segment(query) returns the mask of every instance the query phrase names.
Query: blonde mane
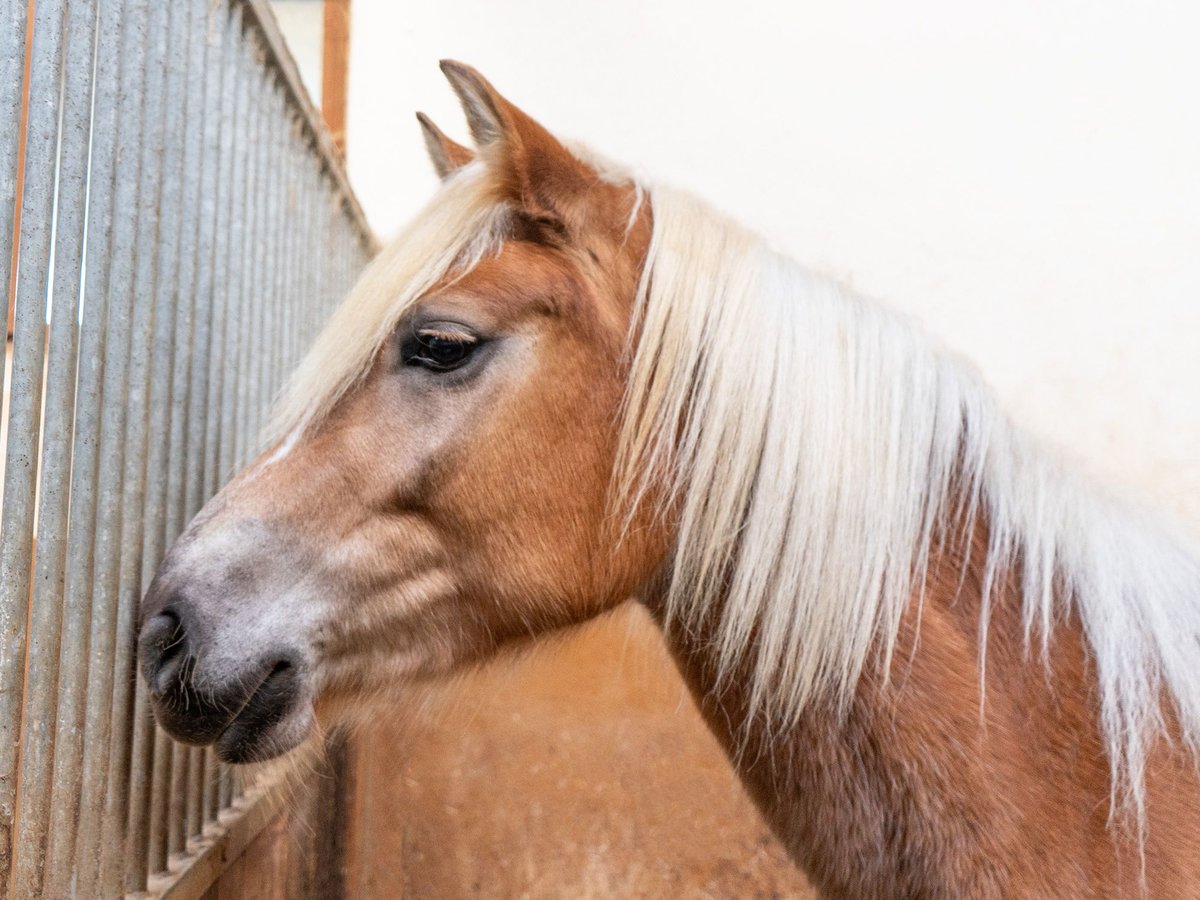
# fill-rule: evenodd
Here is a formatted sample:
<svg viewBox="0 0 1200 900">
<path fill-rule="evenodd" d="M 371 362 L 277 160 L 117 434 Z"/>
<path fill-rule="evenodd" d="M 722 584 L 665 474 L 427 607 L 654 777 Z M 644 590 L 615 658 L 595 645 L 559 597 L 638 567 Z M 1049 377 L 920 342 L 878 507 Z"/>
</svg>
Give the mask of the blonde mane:
<svg viewBox="0 0 1200 900">
<path fill-rule="evenodd" d="M 1105 742 L 1113 771 L 1114 808 L 1123 803 L 1144 819 L 1144 772 L 1149 746 L 1165 729 L 1164 695 L 1173 708 L 1182 737 L 1194 751 L 1200 744 L 1200 565 L 1187 543 L 1154 517 L 1108 497 L 1039 449 L 1009 422 L 973 368 L 937 347 L 909 321 L 801 268 L 688 194 L 659 187 L 647 191 L 653 218 L 652 238 L 635 308 L 630 375 L 613 489 L 628 510 L 665 483 L 680 520 L 667 599 L 669 627 L 689 629 L 715 618 L 718 656 L 724 677 L 749 669 L 754 710 L 773 728 L 784 731 L 819 696 L 847 705 L 871 652 L 891 658 L 902 614 L 921 592 L 934 543 L 947 533 L 969 534 L 979 520 L 990 534 L 981 611 L 981 646 L 985 645 L 993 585 L 1019 571 L 1027 644 L 1037 635 L 1044 653 L 1054 623 L 1075 612 L 1095 661 Z M 328 324 L 290 382 L 273 420 L 274 439 L 318 421 L 360 377 L 407 308 L 443 278 L 468 271 L 503 240 L 510 214 L 484 164 L 476 162 L 454 174 L 412 224 L 374 261 Z"/>
<path fill-rule="evenodd" d="M 1073 611 L 1081 622 L 1097 671 L 1104 737 L 1113 772 L 1114 810 L 1122 802 L 1144 821 L 1144 769 L 1150 743 L 1164 731 L 1163 693 L 1172 702 L 1184 741 L 1195 751 L 1200 733 L 1200 563 L 1186 542 L 1154 518 L 1106 496 L 1034 445 L 1005 416 L 973 368 L 939 348 L 909 321 L 801 268 L 691 196 L 661 187 L 649 192 L 655 225 L 634 315 L 635 346 L 621 443 L 617 489 L 632 504 L 665 478 L 680 517 L 666 609 L 675 628 L 715 623 L 721 672 L 751 669 L 753 705 L 771 727 L 785 730 L 818 695 L 847 704 L 870 652 L 891 659 L 902 614 L 922 589 L 930 554 L 945 533 L 971 534 L 976 521 L 985 522 L 989 534 L 979 641 L 985 647 L 993 589 L 998 579 L 1020 572 L 1027 647 L 1036 633 L 1043 649 L 1054 623 Z"/>
</svg>

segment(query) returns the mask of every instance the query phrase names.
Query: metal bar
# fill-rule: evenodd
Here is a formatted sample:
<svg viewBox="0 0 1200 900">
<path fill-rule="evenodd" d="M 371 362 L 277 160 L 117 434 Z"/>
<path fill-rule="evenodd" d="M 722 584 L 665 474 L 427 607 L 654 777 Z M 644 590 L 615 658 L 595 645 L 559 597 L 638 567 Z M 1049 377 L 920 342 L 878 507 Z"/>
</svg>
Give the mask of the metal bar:
<svg viewBox="0 0 1200 900">
<path fill-rule="evenodd" d="M 149 385 L 153 380 L 150 353 L 155 331 L 159 225 L 162 184 L 168 5 L 149 1 L 148 6 L 141 134 L 136 146 L 139 156 L 139 173 L 133 289 L 135 296 L 128 376 L 127 445 L 123 475 L 121 557 L 114 657 L 111 746 L 112 766 L 106 794 L 100 896 L 114 896 L 122 892 L 123 883 L 135 886 L 144 882 L 147 841 L 148 780 L 153 748 L 149 711 L 135 675 L 134 648 L 137 604 L 142 590 L 143 544 L 147 537 L 146 518 Z"/>
<path fill-rule="evenodd" d="M 164 900 L 198 900 L 209 896 L 211 887 L 216 883 L 227 866 L 241 855 L 257 835 L 286 809 L 286 801 L 282 783 L 270 782 L 252 789 L 236 809 L 223 813 L 219 823 L 190 848 L 190 856 L 170 873 L 153 878 L 148 886 L 152 896 Z"/>
<path fill-rule="evenodd" d="M 38 498 L 37 533 L 27 646 L 16 844 L 9 892 L 18 896 L 35 896 L 41 892 L 49 825 L 57 701 L 61 700 L 72 716 L 81 696 L 77 683 L 65 685 L 61 699 L 58 682 L 61 640 L 65 635 L 67 650 L 79 655 L 87 621 L 87 598 L 79 598 L 64 611 L 64 595 L 78 342 L 78 318 L 83 269 L 83 252 L 96 10 L 94 0 L 77 0 L 67 5 L 57 180 L 50 331 L 45 379 Z"/>
<path fill-rule="evenodd" d="M 169 791 L 156 812 L 159 827 L 163 830 L 164 853 L 161 864 L 154 865 L 154 857 L 151 857 L 150 874 L 167 871 L 167 859 L 175 854 L 184 852 L 187 845 L 187 777 L 188 747 L 181 744 L 177 744 L 160 729 L 156 735 L 161 737 L 170 765 L 168 776 Z M 156 824 L 151 822 L 151 832 Z"/>
<path fill-rule="evenodd" d="M 242 465 L 249 464 L 259 454 L 261 413 L 265 391 L 264 378 L 264 363 L 270 323 L 273 256 L 274 148 L 276 133 L 273 120 L 274 108 L 271 72 L 263 67 L 257 75 L 262 133 L 260 137 L 260 170 L 256 180 L 257 210 L 253 298 L 253 319 L 251 344 L 247 360 L 250 376 L 249 402 L 245 422 L 247 448 Z"/>
<path fill-rule="evenodd" d="M 241 21 L 240 6 L 226 10 L 221 29 L 221 116 L 217 165 L 216 200 L 211 272 L 207 273 L 212 282 L 211 299 L 214 319 L 207 389 L 206 453 L 201 498 L 213 495 L 221 482 L 221 460 L 223 412 L 228 402 L 226 362 L 231 356 L 228 352 L 231 337 L 232 285 L 231 234 L 235 212 L 234 197 L 240 148 L 243 144 L 244 122 L 239 113 L 243 96 L 237 77 L 240 71 L 237 62 L 241 45 Z M 204 774 L 205 779 L 204 820 L 216 820 L 220 808 L 219 777 L 215 755 L 206 748 Z"/>
<path fill-rule="evenodd" d="M 285 362 L 291 281 L 294 270 L 291 241 L 296 222 L 293 181 L 295 176 L 292 137 L 291 133 L 293 118 L 284 98 L 279 115 L 280 156 L 280 180 L 278 245 L 279 261 L 276 279 L 277 283 L 274 334 L 271 351 L 271 366 L 272 402 L 268 410 L 268 424 L 273 414 L 275 402 L 281 391 Z M 263 432 L 269 441 L 275 436 Z"/>
<path fill-rule="evenodd" d="M 374 235 L 347 177 L 342 156 L 305 88 L 297 66 L 287 46 L 270 7 L 269 0 L 239 0 L 246 10 L 248 20 L 256 27 L 265 45 L 266 65 L 278 71 L 283 80 L 294 106 L 303 118 L 306 129 L 322 167 L 332 180 L 332 191 L 345 199 L 356 228 L 369 250 L 373 252 L 375 245 Z"/>
<path fill-rule="evenodd" d="M 189 0 L 177 4 L 183 28 L 175 37 L 176 56 L 186 57 L 186 66 L 179 88 L 183 96 L 177 101 L 183 116 L 177 127 L 179 170 L 167 174 L 180 183 L 175 278 L 171 300 L 175 318 L 165 464 L 164 539 L 159 555 L 178 536 L 187 518 L 188 437 L 193 403 L 191 388 L 197 319 L 196 290 L 197 256 L 195 252 L 200 226 L 201 145 L 204 134 L 207 31 L 208 0 Z M 183 853 L 187 846 L 189 806 L 198 808 L 198 798 L 190 799 L 192 749 L 176 743 L 171 750 L 172 767 L 171 794 L 168 802 L 167 851 L 171 854 Z M 196 360 L 197 369 L 204 360 Z"/>
<path fill-rule="evenodd" d="M 308 230 L 306 237 L 308 248 L 306 259 L 308 269 L 305 281 L 307 296 L 303 311 L 299 341 L 301 348 L 306 348 L 311 344 L 313 336 L 313 326 L 318 316 L 318 309 L 322 300 L 322 291 L 320 283 L 321 253 L 321 242 L 323 238 L 323 216 L 325 199 L 322 190 L 322 177 L 319 171 L 310 171 L 308 179 L 310 203 Z"/>
<path fill-rule="evenodd" d="M 251 256 L 249 268 L 249 340 L 245 342 L 242 363 L 246 372 L 244 396 L 240 427 L 242 440 L 239 467 L 247 466 L 257 454 L 258 444 L 257 426 L 262 392 L 261 344 L 268 302 L 266 296 L 267 277 L 268 223 L 270 144 L 269 116 L 270 112 L 270 74 L 263 64 L 263 49 L 256 34 L 250 43 L 254 48 L 256 65 L 254 74 L 255 86 L 257 136 L 254 141 L 255 165 L 251 186 L 254 195 L 252 228 L 249 245 Z"/>
<path fill-rule="evenodd" d="M 295 322 L 297 318 L 297 308 L 300 301 L 299 293 L 301 257 L 300 242 L 304 227 L 304 190 L 302 180 L 302 152 L 300 144 L 300 125 L 294 113 L 289 113 L 287 127 L 287 200 L 285 217 L 288 222 L 283 311 L 281 318 L 281 338 L 278 380 L 280 393 L 295 364 Z"/>
<path fill-rule="evenodd" d="M 213 402 L 210 386 L 212 382 L 219 321 L 216 291 L 216 269 L 223 263 L 218 260 L 216 242 L 224 195 L 220 189 L 226 180 L 219 164 L 227 160 L 223 153 L 222 139 L 229 140 L 232 103 L 231 80 L 226 76 L 229 34 L 223 19 L 223 5 L 201 3 L 208 10 L 202 26 L 206 47 L 203 77 L 204 108 L 198 188 L 200 207 L 194 253 L 196 263 L 193 287 L 196 309 L 191 378 L 186 467 L 188 475 L 183 506 L 186 519 L 193 517 L 213 489 L 205 489 L 207 463 L 216 445 L 210 414 Z"/>
<path fill-rule="evenodd" d="M 248 210 L 247 240 L 244 246 L 242 337 L 238 362 L 238 415 L 236 424 L 237 434 L 237 468 L 242 468 L 250 461 L 254 442 L 253 419 L 256 404 L 257 368 L 256 344 L 263 306 L 261 292 L 263 269 L 263 229 L 265 193 L 262 187 L 267 165 L 264 90 L 266 77 L 262 65 L 262 52 L 257 35 L 250 31 L 249 45 L 254 58 L 251 74 L 253 116 L 251 146 L 252 162 L 247 173 L 247 192 L 251 195 Z"/>
<path fill-rule="evenodd" d="M 17 327 L 3 494 L 0 609 L 0 878 L 6 878 L 11 846 L 19 847 L 11 895 L 112 896 L 145 889 L 149 877 L 201 840 L 205 820 L 244 814 L 242 773 L 213 767 L 212 752 L 174 747 L 151 723 L 145 689 L 134 676 L 136 608 L 165 548 L 210 494 L 257 452 L 264 418 L 285 377 L 375 244 L 339 157 L 309 100 L 265 0 L 36 0 L 29 115 L 16 308 Z M 5 0 L 0 5 L 0 120 L 17 121 L 22 105 L 25 2 Z M 0 238 L 11 237 L 17 131 L 0 133 Z M 14 797 L 19 801 L 19 835 L 10 834 Z M 53 280 L 49 340 L 46 344 L 47 297 Z"/>
<path fill-rule="evenodd" d="M 264 312 L 264 332 L 260 349 L 262 360 L 262 393 L 255 432 L 262 447 L 266 422 L 278 388 L 277 373 L 278 340 L 282 330 L 283 283 L 286 219 L 284 203 L 287 186 L 284 179 L 286 172 L 285 161 L 287 130 L 286 101 L 281 87 L 276 83 L 271 86 L 272 158 L 268 221 L 269 221 L 267 306 Z"/>
<path fill-rule="evenodd" d="M 245 90 L 240 75 L 241 22 L 240 7 L 234 6 L 224 22 L 222 41 L 225 51 L 223 60 L 221 141 L 217 190 L 217 220 L 213 251 L 213 301 L 216 312 L 208 386 L 208 455 L 205 466 L 203 496 L 209 496 L 215 493 L 225 478 L 224 449 L 230 438 L 224 414 L 229 404 L 230 382 L 227 370 L 233 355 L 230 351 L 233 332 L 232 318 L 236 306 L 234 296 L 235 269 L 233 233 L 239 216 L 235 196 L 245 197 L 234 188 L 240 181 L 240 163 L 245 143 Z"/>
<path fill-rule="evenodd" d="M 183 1 L 171 3 L 166 45 L 166 89 L 161 153 L 162 183 L 157 258 L 152 373 L 149 403 L 149 427 L 146 464 L 147 481 L 140 595 L 147 589 L 165 549 L 168 528 L 170 449 L 172 424 L 177 412 L 175 401 L 176 322 L 181 312 L 177 281 L 183 209 L 183 156 L 186 115 L 185 86 L 187 75 L 188 55 L 180 49 L 185 44 L 189 21 L 189 5 Z M 148 859 L 149 872 L 165 871 L 169 849 L 172 771 L 176 753 L 165 733 L 155 728 Z M 140 873 L 136 884 L 129 885 L 134 891 L 145 888 Z M 138 679 L 138 690 L 144 692 L 144 684 Z"/>
<path fill-rule="evenodd" d="M 91 112 L 92 126 L 88 186 L 88 214 L 85 289 L 82 314 L 71 487 L 70 530 L 65 593 L 74 608 L 87 610 L 78 621 L 89 630 L 75 636 L 64 626 L 60 664 L 60 707 L 56 730 L 54 770 L 52 781 L 50 841 L 47 852 L 45 894 L 65 897 L 75 865 L 76 838 L 90 817 L 86 802 L 102 803 L 102 793 L 94 788 L 98 751 L 108 743 L 94 741 L 94 697 L 91 663 L 106 646 L 97 632 L 108 628 L 107 608 L 92 581 L 107 559 L 101 552 L 101 506 L 98 501 L 103 440 L 105 354 L 108 332 L 117 314 L 110 313 L 108 293 L 115 199 L 116 130 L 121 51 L 124 43 L 121 12 L 108 0 L 97 5 L 94 93 Z M 118 351 L 107 367 L 116 368 L 124 354 Z"/>
<path fill-rule="evenodd" d="M 187 67 L 183 91 L 182 154 L 179 178 L 181 185 L 181 204 L 176 254 L 178 260 L 175 286 L 176 312 L 175 345 L 190 351 L 175 353 L 172 381 L 165 536 L 168 544 L 178 536 L 188 516 L 186 480 L 190 455 L 188 446 L 193 415 L 192 377 L 193 359 L 197 369 L 207 360 L 197 359 L 196 329 L 203 312 L 197 309 L 197 270 L 201 209 L 202 146 L 205 119 L 209 111 L 205 105 L 205 80 L 208 0 L 187 0 L 178 4 L 189 13 L 182 38 L 186 41 Z"/>
<path fill-rule="evenodd" d="M 304 324 L 311 306 L 313 291 L 311 273 L 313 264 L 311 237 L 314 229 L 315 215 L 315 199 L 314 180 L 311 167 L 301 165 L 298 177 L 298 189 L 300 209 L 299 218 L 299 229 L 297 235 L 298 255 L 296 268 L 297 281 L 290 309 L 292 321 L 290 330 L 291 357 L 288 370 L 294 370 L 299 362 L 304 343 Z M 295 136 L 298 155 L 308 154 L 308 142 L 303 132 L 298 125 Z"/>
<path fill-rule="evenodd" d="M 208 495 L 205 491 L 206 460 L 215 454 L 216 444 L 208 423 L 217 417 L 211 415 L 212 401 L 208 383 L 214 351 L 217 321 L 214 291 L 214 271 L 216 267 L 215 232 L 220 206 L 218 198 L 218 177 L 222 132 L 228 137 L 228 120 L 231 116 L 231 92 L 227 97 L 224 89 L 228 32 L 222 20 L 224 5 L 200 3 L 199 7 L 205 14 L 198 26 L 205 42 L 205 60 L 203 66 L 203 125 L 201 139 L 202 148 L 198 186 L 200 207 L 194 257 L 196 261 L 193 294 L 196 311 L 191 378 L 186 460 L 187 478 L 182 506 L 186 520 L 194 516 Z M 190 751 L 187 817 L 187 835 L 195 839 L 202 835 L 210 783 L 210 754 L 206 749 L 194 748 Z"/>
<path fill-rule="evenodd" d="M 233 474 L 238 450 L 235 433 L 239 396 L 239 368 L 241 348 L 246 339 L 244 324 L 247 292 L 244 288 L 247 267 L 246 246 L 248 231 L 248 197 L 251 187 L 253 142 L 257 134 L 252 103 L 251 70 L 251 49 L 248 45 L 240 4 L 234 5 L 236 47 L 231 68 L 237 89 L 234 123 L 236 131 L 230 189 L 232 193 L 229 235 L 226 248 L 226 291 L 224 323 L 225 337 L 223 355 L 220 427 L 220 457 L 214 487 L 224 484 Z M 216 807 L 226 809 L 232 801 L 231 779 L 228 767 L 219 764 L 216 776 Z"/>
<path fill-rule="evenodd" d="M 0 4 L 0 122 L 10 123 L 0 133 L 0 298 L 7 329 L 10 294 L 13 234 L 17 193 L 21 111 L 24 88 L 24 70 L 28 4 L 19 0 L 7 0 Z M 8 870 L 0 864 L 0 885 Z M 5 378 L 0 373 L 0 383 Z"/>
<path fill-rule="evenodd" d="M 258 171 L 258 156 L 261 149 L 261 112 L 253 78 L 257 61 L 244 59 L 243 77 L 246 81 L 248 97 L 247 155 L 243 172 L 244 184 L 242 190 L 245 197 L 241 226 L 242 236 L 237 243 L 238 273 L 238 308 L 235 323 L 236 354 L 231 372 L 234 386 L 234 402 L 233 417 L 229 427 L 233 445 L 233 455 L 226 480 L 245 464 L 246 442 L 246 416 L 249 379 L 248 365 L 251 349 L 250 325 L 253 319 L 253 281 L 254 275 L 253 244 L 257 236 L 255 229 L 257 207 L 255 189 Z M 248 33 L 244 33 L 245 53 L 252 55 L 256 52 Z"/>
<path fill-rule="evenodd" d="M 117 140 L 111 168 L 112 220 L 107 247 L 100 243 L 104 238 L 102 221 L 89 231 L 89 247 L 94 240 L 108 261 L 108 283 L 88 278 L 88 303 L 98 303 L 102 295 L 109 310 L 105 328 L 97 509 L 87 685 L 88 689 L 83 771 L 76 855 L 78 897 L 98 896 L 102 846 L 118 853 L 121 847 L 102 840 L 103 811 L 108 807 L 110 761 L 114 759 L 113 716 L 116 634 L 122 548 L 124 476 L 128 446 L 127 416 L 128 374 L 135 303 L 134 253 L 140 183 L 140 148 L 145 67 L 146 0 L 103 0 L 100 11 L 102 35 L 98 64 L 102 88 L 111 69 L 119 65 L 119 90 L 98 92 L 94 111 L 101 128 L 110 123 Z M 115 23 L 120 23 L 120 46 L 117 50 L 105 35 Z M 124 839 L 123 815 L 119 827 L 109 826 L 110 841 Z M 94 165 L 93 176 L 98 195 L 108 193 Z M 118 774 L 129 766 L 117 764 Z"/>
<path fill-rule="evenodd" d="M 13 829 L 23 697 L 27 613 L 30 599 L 45 335 L 52 246 L 53 208 L 61 82 L 64 65 L 64 9 L 61 0 L 44 0 L 36 7 L 32 48 L 21 219 L 9 409 L 0 550 L 0 772 L 8 777 L 0 778 L 0 884 L 8 881 L 15 841 Z"/>
</svg>

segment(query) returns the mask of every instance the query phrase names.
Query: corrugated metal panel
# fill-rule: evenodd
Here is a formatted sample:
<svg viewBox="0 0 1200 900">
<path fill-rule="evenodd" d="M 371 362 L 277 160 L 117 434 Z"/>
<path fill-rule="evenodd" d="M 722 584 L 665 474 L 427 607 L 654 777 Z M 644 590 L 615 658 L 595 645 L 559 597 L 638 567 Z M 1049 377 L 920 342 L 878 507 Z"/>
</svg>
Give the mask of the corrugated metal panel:
<svg viewBox="0 0 1200 900">
<path fill-rule="evenodd" d="M 8 298 L 10 253 L 0 252 L 0 286 L 16 312 L 10 375 L 6 374 L 0 605 L 0 877 L 10 896 L 107 897 L 154 887 L 195 896 L 219 869 L 211 848 L 243 840 L 263 814 L 248 812 L 260 799 L 204 750 L 177 746 L 152 724 L 133 663 L 136 605 L 165 549 L 210 495 L 259 449 L 257 435 L 284 377 L 373 250 L 373 241 L 338 157 L 303 89 L 264 0 L 37 0 L 29 36 L 25 0 L 1 0 L 0 5 L 0 244 L 18 247 L 15 292 Z M 22 77 L 28 37 L 30 68 Z"/>
</svg>

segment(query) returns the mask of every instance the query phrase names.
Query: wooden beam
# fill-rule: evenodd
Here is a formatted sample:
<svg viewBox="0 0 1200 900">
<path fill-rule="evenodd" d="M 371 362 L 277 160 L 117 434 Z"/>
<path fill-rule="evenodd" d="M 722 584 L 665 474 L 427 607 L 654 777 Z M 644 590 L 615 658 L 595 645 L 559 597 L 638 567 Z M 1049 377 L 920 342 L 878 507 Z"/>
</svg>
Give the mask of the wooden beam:
<svg viewBox="0 0 1200 900">
<path fill-rule="evenodd" d="M 321 103 L 323 116 L 336 146 L 344 157 L 346 150 L 346 117 L 350 30 L 350 0 L 324 0 Z"/>
</svg>

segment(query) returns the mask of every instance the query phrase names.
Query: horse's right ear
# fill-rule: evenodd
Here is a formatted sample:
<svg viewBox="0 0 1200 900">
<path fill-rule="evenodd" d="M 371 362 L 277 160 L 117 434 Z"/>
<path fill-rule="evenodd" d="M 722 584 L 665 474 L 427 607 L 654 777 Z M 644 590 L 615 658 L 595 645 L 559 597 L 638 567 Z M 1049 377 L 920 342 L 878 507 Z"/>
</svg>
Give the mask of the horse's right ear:
<svg viewBox="0 0 1200 900">
<path fill-rule="evenodd" d="M 537 220 L 556 222 L 569 232 L 581 227 L 592 218 L 588 201 L 601 187 L 601 179 L 542 126 L 499 94 L 492 85 L 470 66 L 444 59 L 439 65 L 462 103 L 471 133 L 484 160 L 499 176 L 510 199 Z"/>
<path fill-rule="evenodd" d="M 426 147 L 437 174 L 443 180 L 476 158 L 474 151 L 448 138 L 423 112 L 417 112 L 416 116 L 421 126 Z"/>
</svg>

